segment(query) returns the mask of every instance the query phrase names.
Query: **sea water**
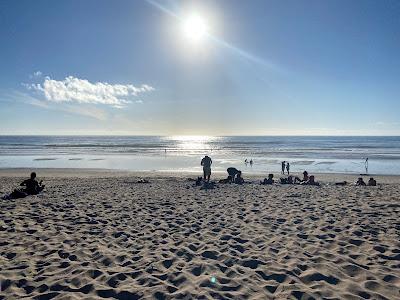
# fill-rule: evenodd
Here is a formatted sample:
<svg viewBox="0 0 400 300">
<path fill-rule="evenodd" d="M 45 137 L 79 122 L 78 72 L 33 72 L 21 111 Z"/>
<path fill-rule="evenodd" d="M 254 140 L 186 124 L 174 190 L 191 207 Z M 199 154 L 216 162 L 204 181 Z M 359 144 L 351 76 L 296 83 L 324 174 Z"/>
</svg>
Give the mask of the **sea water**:
<svg viewBox="0 0 400 300">
<path fill-rule="evenodd" d="M 375 174 L 400 175 L 400 137 L 373 137 L 285 136 L 231 136 L 221 137 L 199 136 L 13 136 L 0 136 L 0 168 L 101 168 L 140 171 L 201 172 L 200 160 L 207 153 L 213 160 L 213 172 L 223 172 L 232 165 L 246 173 L 259 173 L 280 172 L 282 160 L 290 162 L 291 172 L 301 172 L 305 170 L 316 173 L 366 173 L 365 159 L 368 158 L 368 173 Z M 254 161 L 253 165 L 243 163 L 245 159 Z"/>
</svg>

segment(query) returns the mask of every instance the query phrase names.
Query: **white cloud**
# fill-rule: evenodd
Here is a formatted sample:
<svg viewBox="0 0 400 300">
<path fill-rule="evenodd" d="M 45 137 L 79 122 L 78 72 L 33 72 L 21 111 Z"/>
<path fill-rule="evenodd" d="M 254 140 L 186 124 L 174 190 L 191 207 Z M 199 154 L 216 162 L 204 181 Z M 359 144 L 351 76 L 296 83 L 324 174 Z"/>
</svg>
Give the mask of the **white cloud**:
<svg viewBox="0 0 400 300">
<path fill-rule="evenodd" d="M 23 84 L 27 89 L 38 92 L 44 95 L 45 99 L 51 102 L 61 103 L 64 102 L 73 103 L 100 104 L 111 105 L 118 108 L 124 107 L 127 103 L 131 103 L 130 98 L 142 93 L 153 91 L 154 88 L 146 84 L 136 87 L 130 84 L 125 85 L 121 84 L 111 84 L 104 82 L 100 82 L 92 83 L 85 79 L 76 78 L 72 76 L 68 76 L 63 80 L 54 80 L 47 76 L 42 84 Z"/>
</svg>

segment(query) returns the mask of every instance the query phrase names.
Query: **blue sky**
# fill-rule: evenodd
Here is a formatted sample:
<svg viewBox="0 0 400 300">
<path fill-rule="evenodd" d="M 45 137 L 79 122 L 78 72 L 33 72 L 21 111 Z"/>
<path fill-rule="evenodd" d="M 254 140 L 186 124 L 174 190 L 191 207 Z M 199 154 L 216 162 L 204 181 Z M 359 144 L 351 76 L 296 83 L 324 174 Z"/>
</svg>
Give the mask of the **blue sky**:
<svg viewBox="0 0 400 300">
<path fill-rule="evenodd" d="M 229 135 L 400 135 L 400 33 L 400 2 L 395 0 L 375 1 L 265 1 L 220 0 L 216 1 L 89 1 L 19 1 L 0 1 L 0 134 L 82 134 Z M 183 34 L 182 23 L 193 14 L 202 18 L 208 29 L 206 36 L 195 42 Z"/>
</svg>

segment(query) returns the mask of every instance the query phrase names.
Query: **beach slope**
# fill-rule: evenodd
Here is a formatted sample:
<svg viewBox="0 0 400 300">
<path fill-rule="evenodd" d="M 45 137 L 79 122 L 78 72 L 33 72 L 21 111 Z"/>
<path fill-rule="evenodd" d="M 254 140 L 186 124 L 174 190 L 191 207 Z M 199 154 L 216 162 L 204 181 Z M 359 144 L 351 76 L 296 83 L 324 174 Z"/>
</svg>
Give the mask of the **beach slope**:
<svg viewBox="0 0 400 300">
<path fill-rule="evenodd" d="M 340 175 L 318 176 L 324 184 L 320 187 L 286 185 L 261 186 L 256 183 L 242 185 L 219 185 L 213 190 L 201 190 L 183 175 L 179 177 L 157 174 L 86 171 L 48 171 L 38 171 L 38 176 L 45 180 L 46 190 L 43 194 L 16 200 L 0 200 L 0 299 L 19 299 L 24 297 L 39 299 L 101 299 L 105 298 L 130 299 L 400 299 L 400 202 L 399 177 L 376 178 L 381 184 L 377 187 L 335 186 L 331 184 Z M 0 171 L 0 193 L 9 192 L 30 173 L 26 170 Z M 150 183 L 137 183 L 138 179 L 147 177 Z"/>
</svg>

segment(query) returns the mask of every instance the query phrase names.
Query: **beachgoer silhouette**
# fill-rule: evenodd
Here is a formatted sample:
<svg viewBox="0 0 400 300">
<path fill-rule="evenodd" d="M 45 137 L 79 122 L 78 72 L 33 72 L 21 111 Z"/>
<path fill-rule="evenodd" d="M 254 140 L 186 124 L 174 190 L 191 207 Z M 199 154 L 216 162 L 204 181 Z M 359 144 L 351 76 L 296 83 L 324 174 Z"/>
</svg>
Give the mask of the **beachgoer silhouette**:
<svg viewBox="0 0 400 300">
<path fill-rule="evenodd" d="M 294 181 L 295 185 L 298 181 L 300 183 L 304 182 L 307 182 L 309 179 L 308 173 L 309 172 L 305 171 L 303 173 L 303 179 L 298 178 L 300 177 L 295 177 Z"/>
<path fill-rule="evenodd" d="M 269 178 L 264 178 L 264 180 L 259 183 L 265 185 L 270 185 L 274 183 L 273 177 L 275 176 L 273 174 L 269 174 L 268 177 Z"/>
<path fill-rule="evenodd" d="M 290 165 L 288 161 L 286 164 L 287 175 L 288 174 L 289 176 L 290 169 Z"/>
<path fill-rule="evenodd" d="M 236 169 L 237 168 L 231 167 L 227 169 L 227 172 L 229 176 L 231 176 L 233 182 L 234 180 L 236 176 L 236 175 L 240 173 L 241 175 L 241 171 Z"/>
<path fill-rule="evenodd" d="M 36 178 L 36 173 L 34 172 L 32 172 L 29 179 L 26 180 L 21 183 L 20 186 L 24 186 L 27 187 L 23 190 L 29 195 L 35 195 L 42 191 L 43 190 L 45 186 L 43 185 L 42 184 L 43 180 L 38 183 L 35 178 Z"/>
<path fill-rule="evenodd" d="M 365 170 L 367 175 L 368 173 L 368 156 L 365 160 L 365 164 L 364 162 L 365 165 Z"/>
<path fill-rule="evenodd" d="M 281 185 L 282 184 L 294 184 L 293 176 L 289 175 L 291 176 L 288 176 L 288 178 L 280 178 Z"/>
<path fill-rule="evenodd" d="M 35 178 L 36 178 L 36 174 L 37 173 L 33 172 L 30 175 L 30 179 L 25 180 L 19 185 L 26 187 L 23 189 L 16 189 L 9 195 L 4 196 L 3 199 L 12 199 L 23 198 L 29 195 L 36 195 L 40 193 L 44 188 L 46 186 L 41 183 L 44 181 L 37 182 Z"/>
<path fill-rule="evenodd" d="M 236 184 L 240 184 L 240 185 L 244 183 L 244 179 L 241 177 L 241 173 L 242 174 L 240 170 L 236 175 L 234 182 Z"/>
<path fill-rule="evenodd" d="M 254 165 L 253 164 L 253 160 L 251 158 L 250 162 L 250 166 Z"/>
<path fill-rule="evenodd" d="M 362 177 L 359 177 L 355 184 L 357 186 L 366 186 L 366 183 L 364 182 Z"/>
<path fill-rule="evenodd" d="M 207 178 L 207 182 L 209 182 L 211 174 L 211 167 L 212 161 L 210 157 L 206 155 L 201 161 L 201 166 L 203 166 L 203 177 L 205 181 Z"/>
<path fill-rule="evenodd" d="M 367 185 L 370 186 L 376 186 L 376 181 L 372 176 L 369 180 Z"/>
<path fill-rule="evenodd" d="M 285 161 L 282 161 L 281 164 L 282 174 L 286 173 L 285 172 Z"/>
<path fill-rule="evenodd" d="M 308 180 L 301 183 L 303 185 L 313 185 L 318 186 L 320 185 L 319 182 L 316 182 L 315 179 L 314 175 L 310 175 Z"/>
</svg>

